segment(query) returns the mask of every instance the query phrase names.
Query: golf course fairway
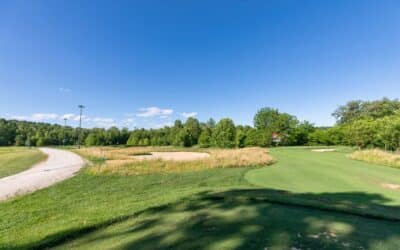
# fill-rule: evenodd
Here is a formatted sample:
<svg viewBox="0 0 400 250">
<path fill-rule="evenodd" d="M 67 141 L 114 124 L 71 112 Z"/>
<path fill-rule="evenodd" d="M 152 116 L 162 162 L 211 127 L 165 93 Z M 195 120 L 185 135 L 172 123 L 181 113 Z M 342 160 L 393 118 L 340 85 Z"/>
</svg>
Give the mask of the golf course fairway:
<svg viewBox="0 0 400 250">
<path fill-rule="evenodd" d="M 348 196 L 352 194 L 351 201 L 363 203 L 362 195 L 358 196 L 357 193 L 380 195 L 380 205 L 400 205 L 400 190 L 386 188 L 384 184 L 400 184 L 400 171 L 396 169 L 349 159 L 347 155 L 350 149 L 348 148 L 337 148 L 337 151 L 331 152 L 315 152 L 309 147 L 283 147 L 270 149 L 270 153 L 276 158 L 277 163 L 271 166 L 261 168 L 252 170 L 246 173 L 245 178 L 250 183 L 260 187 L 276 190 L 285 190 L 291 193 L 314 194 L 333 193 Z"/>
</svg>

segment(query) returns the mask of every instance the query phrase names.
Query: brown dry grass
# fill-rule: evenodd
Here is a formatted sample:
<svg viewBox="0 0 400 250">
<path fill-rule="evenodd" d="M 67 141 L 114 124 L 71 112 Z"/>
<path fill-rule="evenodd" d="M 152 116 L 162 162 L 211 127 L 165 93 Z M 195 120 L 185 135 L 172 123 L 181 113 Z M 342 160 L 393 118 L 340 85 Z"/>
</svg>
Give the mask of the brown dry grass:
<svg viewBox="0 0 400 250">
<path fill-rule="evenodd" d="M 368 150 L 356 151 L 354 152 L 349 156 L 351 159 L 364 161 L 367 162 L 372 163 L 389 166 L 391 167 L 400 168 L 400 154 L 386 151 L 378 149 L 371 149 L 373 150 Z"/>
<path fill-rule="evenodd" d="M 93 147 L 76 150 L 76 152 L 85 157 L 93 160 L 97 163 L 90 167 L 89 171 L 94 174 L 110 174 L 137 175 L 157 173 L 182 172 L 187 171 L 196 171 L 213 168 L 252 167 L 270 165 L 274 162 L 273 158 L 269 155 L 267 150 L 262 148 L 225 149 L 188 149 L 168 147 L 136 147 L 124 148 L 102 147 Z M 210 157 L 191 161 L 177 161 L 156 159 L 142 160 L 136 159 L 132 156 L 140 154 L 149 154 L 149 152 L 179 152 L 177 151 L 204 152 L 210 153 Z M 105 161 L 99 161 L 100 157 Z"/>
</svg>

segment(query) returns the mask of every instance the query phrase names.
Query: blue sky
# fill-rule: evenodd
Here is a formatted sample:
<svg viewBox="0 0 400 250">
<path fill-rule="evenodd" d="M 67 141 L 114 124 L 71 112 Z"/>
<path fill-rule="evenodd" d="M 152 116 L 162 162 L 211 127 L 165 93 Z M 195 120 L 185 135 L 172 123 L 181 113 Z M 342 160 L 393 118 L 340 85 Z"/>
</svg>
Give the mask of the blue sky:
<svg viewBox="0 0 400 250">
<path fill-rule="evenodd" d="M 285 1 L 0 1 L 0 117 L 62 123 L 63 116 L 69 118 L 68 124 L 76 125 L 77 105 L 82 103 L 86 106 L 84 123 L 86 127 L 100 126 L 159 127 L 191 115 L 203 120 L 229 117 L 239 124 L 252 124 L 252 118 L 259 108 L 269 106 L 295 115 L 302 120 L 308 120 L 318 125 L 332 125 L 334 121 L 330 114 L 339 105 L 353 99 L 377 99 L 382 97 L 397 98 L 400 92 L 400 1 L 296 1 Z"/>
</svg>

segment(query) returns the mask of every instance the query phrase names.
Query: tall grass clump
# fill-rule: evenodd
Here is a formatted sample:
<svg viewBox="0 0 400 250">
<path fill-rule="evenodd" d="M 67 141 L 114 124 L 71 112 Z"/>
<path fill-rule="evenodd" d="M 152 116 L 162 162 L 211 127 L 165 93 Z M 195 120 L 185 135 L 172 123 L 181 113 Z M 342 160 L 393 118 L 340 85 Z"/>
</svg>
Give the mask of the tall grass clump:
<svg viewBox="0 0 400 250">
<path fill-rule="evenodd" d="M 373 149 L 369 150 L 362 150 L 353 152 L 349 157 L 352 159 L 357 160 L 363 161 L 371 163 L 383 165 L 392 167 L 396 168 L 400 168 L 400 154 L 398 153 L 390 152 L 378 149 Z"/>
<path fill-rule="evenodd" d="M 78 153 L 89 159 L 96 157 L 104 157 L 105 161 L 101 164 L 95 164 L 89 168 L 89 172 L 93 174 L 109 174 L 132 175 L 143 175 L 157 173 L 171 173 L 193 171 L 198 171 L 206 169 L 221 168 L 256 167 L 268 165 L 275 162 L 266 149 L 260 148 L 226 149 L 192 149 L 187 150 L 182 148 L 142 147 L 113 149 L 108 147 L 95 148 L 88 148 L 79 150 Z M 187 161 L 180 161 L 157 159 L 137 159 L 133 156 L 142 154 L 145 155 L 150 154 L 150 152 L 176 152 L 179 151 L 189 151 L 187 152 L 198 151 L 207 153 L 211 156 L 205 158 Z"/>
</svg>

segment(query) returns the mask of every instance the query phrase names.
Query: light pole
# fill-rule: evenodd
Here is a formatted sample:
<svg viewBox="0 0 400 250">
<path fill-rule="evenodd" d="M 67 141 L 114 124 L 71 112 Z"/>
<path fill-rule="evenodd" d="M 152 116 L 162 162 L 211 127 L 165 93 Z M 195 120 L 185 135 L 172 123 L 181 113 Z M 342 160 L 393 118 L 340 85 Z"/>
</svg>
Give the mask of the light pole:
<svg viewBox="0 0 400 250">
<path fill-rule="evenodd" d="M 65 134 L 67 119 L 65 116 L 64 121 L 63 136 L 63 146 L 65 146 L 66 139 Z"/>
<path fill-rule="evenodd" d="M 78 149 L 80 148 L 81 140 L 81 133 L 82 117 L 82 112 L 85 107 L 84 105 L 78 105 L 78 107 L 80 110 L 79 126 L 78 139 Z"/>
</svg>

